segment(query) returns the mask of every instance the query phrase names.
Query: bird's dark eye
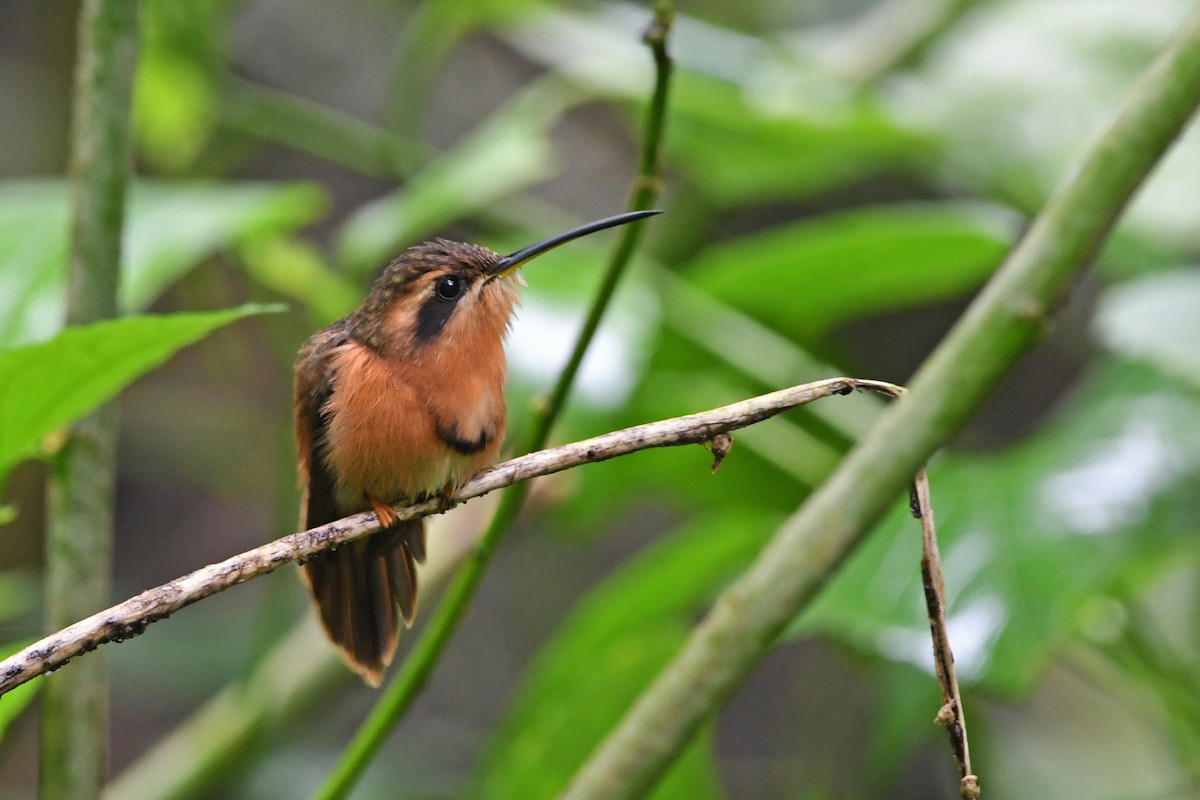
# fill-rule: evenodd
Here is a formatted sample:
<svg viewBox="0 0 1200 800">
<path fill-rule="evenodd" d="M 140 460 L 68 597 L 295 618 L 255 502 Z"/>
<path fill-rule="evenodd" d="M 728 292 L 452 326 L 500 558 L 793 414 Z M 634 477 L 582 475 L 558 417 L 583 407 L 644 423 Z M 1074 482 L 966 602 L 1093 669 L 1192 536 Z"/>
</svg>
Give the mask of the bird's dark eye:
<svg viewBox="0 0 1200 800">
<path fill-rule="evenodd" d="M 438 298 L 445 301 L 453 301 L 460 297 L 465 289 L 466 283 L 462 278 L 452 275 L 447 275 L 439 278 L 436 284 L 435 291 Z"/>
</svg>

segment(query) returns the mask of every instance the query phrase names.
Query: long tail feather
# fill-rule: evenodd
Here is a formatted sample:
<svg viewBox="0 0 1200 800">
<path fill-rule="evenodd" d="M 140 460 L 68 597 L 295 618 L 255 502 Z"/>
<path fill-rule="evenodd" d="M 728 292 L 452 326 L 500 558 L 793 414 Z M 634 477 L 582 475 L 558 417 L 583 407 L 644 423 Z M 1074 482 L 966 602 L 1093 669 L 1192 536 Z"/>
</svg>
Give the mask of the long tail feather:
<svg viewBox="0 0 1200 800">
<path fill-rule="evenodd" d="M 420 519 L 398 524 L 369 537 L 312 559 L 303 566 L 302 573 L 316 603 L 319 617 L 329 637 L 339 649 L 350 667 L 372 686 L 378 686 L 395 653 L 401 621 L 410 627 L 417 608 L 417 563 L 424 561 L 425 543 L 424 519 Z"/>
</svg>

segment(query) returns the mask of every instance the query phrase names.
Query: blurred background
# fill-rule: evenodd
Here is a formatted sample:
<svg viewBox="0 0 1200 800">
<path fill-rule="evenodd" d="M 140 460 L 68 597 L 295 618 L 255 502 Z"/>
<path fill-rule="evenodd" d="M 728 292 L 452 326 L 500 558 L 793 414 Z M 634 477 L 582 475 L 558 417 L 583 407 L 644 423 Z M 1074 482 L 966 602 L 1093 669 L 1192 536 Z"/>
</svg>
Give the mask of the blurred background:
<svg viewBox="0 0 1200 800">
<path fill-rule="evenodd" d="M 506 250 L 626 206 L 654 68 L 640 36 L 652 17 L 649 6 L 614 2 L 144 0 L 134 116 L 137 180 L 128 211 L 122 298 L 127 310 L 221 309 L 250 300 L 285 302 L 288 311 L 234 324 L 182 353 L 121 395 L 115 600 L 294 530 L 297 504 L 290 430 L 291 358 L 306 335 L 355 307 L 378 268 L 407 245 L 437 235 Z M 797 383 L 843 374 L 903 382 L 941 338 L 1193 5 L 1183 0 L 841 0 L 683 3 L 669 43 L 678 65 L 668 110 L 662 207 L 589 357 L 556 442 L 710 407 Z M 1200 349 L 1200 201 L 1200 137 L 1191 131 L 1164 162 L 1045 335 L 930 471 L 974 761 L 988 797 L 1184 798 L 1200 793 Z M 733 453 L 714 477 L 700 447 L 642 453 L 540 482 L 429 685 L 353 797 L 552 797 L 683 640 L 692 624 L 881 412 L 878 401 L 858 396 L 826 400 L 738 434 Z M 659 798 L 955 798 L 958 771 L 934 714 L 940 705 L 919 584 L 919 529 L 898 504 L 672 770 Z M 112 797 L 289 798 L 312 792 L 377 696 L 343 670 L 311 628 L 303 589 L 290 568 L 195 605 L 130 642 L 105 648 L 112 675 Z M 42 340 L 58 329 L 68 210 L 65 183 L 77 4 L 55 0 L 0 2 L 0 324 L 5 348 Z M 510 341 L 509 442 L 519 441 L 531 404 L 564 362 L 612 241 L 600 235 L 536 261 Z M 0 644 L 40 635 L 44 465 L 34 460 L 9 475 L 3 501 L 16 515 L 0 532 Z M 0 796 L 36 795 L 37 702 L 11 723 L 0 745 Z M 437 520 L 424 614 L 444 574 L 486 518 L 486 500 Z M 203 758 L 260 711 L 268 716 L 230 751 Z M 161 749 L 181 724 L 195 726 L 181 750 Z M 190 789 L 156 788 L 185 775 Z"/>
</svg>

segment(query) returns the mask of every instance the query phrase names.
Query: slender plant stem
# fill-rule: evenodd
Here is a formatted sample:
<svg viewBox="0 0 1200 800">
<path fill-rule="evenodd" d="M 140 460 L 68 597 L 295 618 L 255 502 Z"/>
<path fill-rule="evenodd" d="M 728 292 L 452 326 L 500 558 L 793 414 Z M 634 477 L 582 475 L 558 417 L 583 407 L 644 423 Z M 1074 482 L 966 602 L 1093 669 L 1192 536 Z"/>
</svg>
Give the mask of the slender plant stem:
<svg viewBox="0 0 1200 800">
<path fill-rule="evenodd" d="M 978 779 L 972 770 L 964 709 L 956 672 L 946 619 L 946 593 L 927 474 L 923 468 L 918 473 L 910 492 L 910 509 L 922 526 L 922 545 L 921 572 L 932 643 L 934 670 L 943 690 L 943 705 L 934 720 L 947 728 L 949 739 L 961 769 L 962 778 L 960 786 L 962 796 L 968 800 L 975 800 L 979 796 Z"/>
<path fill-rule="evenodd" d="M 574 777 L 564 798 L 616 800 L 644 796 L 719 705 L 759 662 L 785 628 L 891 504 L 923 463 L 959 429 L 1018 357 L 1034 343 L 1073 277 L 1091 260 L 1131 197 L 1200 104 L 1200 12 L 1198 8 L 1136 86 L 1115 122 L 1087 154 L 1080 170 L 1056 192 L 1022 241 L 952 331 L 916 374 L 909 392 L 890 407 L 881 420 L 850 453 L 839 469 L 780 530 L 759 558 L 718 600 L 682 649 Z"/>
<path fill-rule="evenodd" d="M 67 307 L 67 324 L 83 324 L 116 316 L 120 245 L 129 163 L 129 109 L 137 40 L 136 4 L 123 0 L 85 0 L 80 11 L 71 162 L 72 212 Z M 73 426 L 51 465 L 47 499 L 46 587 L 47 625 L 54 630 L 107 605 L 110 583 L 116 413 L 110 404 Z M 72 666 L 46 688 L 42 705 L 39 795 L 42 800 L 84 800 L 97 796 L 103 778 L 107 728 L 107 685 L 103 659 L 95 658 Z"/>
<path fill-rule="evenodd" d="M 518 514 L 529 489 L 527 482 L 506 489 L 492 518 L 473 555 L 449 589 L 430 622 L 397 674 L 340 758 L 325 783 L 314 797 L 322 800 L 346 797 L 390 732 L 420 692 L 472 599 L 498 544 Z M 641 223 L 627 225 L 612 256 L 569 359 L 550 394 L 537 411 L 529 438 L 523 444 L 523 451 L 530 452 L 543 447 L 567 399 L 583 359 L 641 236 Z M 656 80 L 647 118 L 636 181 L 628 207 L 631 211 L 647 208 L 656 200 L 660 183 L 659 153 L 664 129 L 672 63 L 666 49 L 666 39 L 674 15 L 672 3 L 660 2 L 656 7 L 655 18 L 645 36 L 655 61 Z"/>
</svg>

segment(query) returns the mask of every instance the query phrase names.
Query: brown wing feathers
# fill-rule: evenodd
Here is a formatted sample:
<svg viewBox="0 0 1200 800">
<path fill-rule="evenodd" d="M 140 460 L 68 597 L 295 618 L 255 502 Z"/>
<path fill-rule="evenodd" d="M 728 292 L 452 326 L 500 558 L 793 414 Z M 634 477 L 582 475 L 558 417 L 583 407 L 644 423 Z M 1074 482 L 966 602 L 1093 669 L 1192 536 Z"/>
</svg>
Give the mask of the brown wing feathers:
<svg viewBox="0 0 1200 800">
<path fill-rule="evenodd" d="M 350 666 L 372 685 L 378 686 L 395 652 L 401 619 L 409 626 L 416 611 L 417 593 L 416 563 L 424 561 L 425 547 L 424 520 L 416 520 L 397 524 L 370 537 L 313 558 L 302 567 L 302 574 L 316 603 L 321 623 Z M 305 480 L 301 525 L 305 530 L 369 508 L 365 500 L 360 508 L 343 509 L 337 505 L 336 482 L 325 461 L 326 424 L 321 412 L 334 389 L 327 372 L 304 359 L 312 352 L 307 347 L 302 352 L 296 380 L 296 439 Z"/>
</svg>

